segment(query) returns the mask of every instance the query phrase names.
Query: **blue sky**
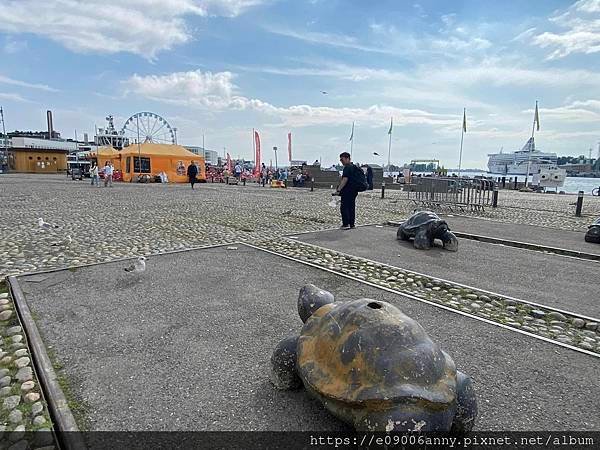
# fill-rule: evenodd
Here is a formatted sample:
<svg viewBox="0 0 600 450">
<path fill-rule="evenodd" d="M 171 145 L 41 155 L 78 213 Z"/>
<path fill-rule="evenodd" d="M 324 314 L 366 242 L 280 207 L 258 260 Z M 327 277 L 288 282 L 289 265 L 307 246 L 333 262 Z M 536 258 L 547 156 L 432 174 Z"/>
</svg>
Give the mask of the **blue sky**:
<svg viewBox="0 0 600 450">
<path fill-rule="evenodd" d="M 488 152 L 518 150 L 530 136 L 535 100 L 539 101 L 541 127 L 536 136 L 538 148 L 563 154 L 585 154 L 591 146 L 596 154 L 600 137 L 600 0 L 505 2 L 285 0 L 54 0 L 0 0 L 0 104 L 5 108 L 7 129 L 45 129 L 45 109 L 53 109 L 55 127 L 65 138 L 94 132 L 94 126 L 103 126 L 106 114 L 114 114 L 117 127 L 136 111 L 152 111 L 165 117 L 178 131 L 179 144 L 201 145 L 203 133 L 207 148 L 229 151 L 233 157 L 252 157 L 251 129 L 260 130 L 265 155 L 274 146 L 285 149 L 287 132 L 292 131 L 294 158 L 334 163 L 340 151 L 348 150 L 351 125 L 355 120 L 354 161 L 380 163 L 387 158 L 389 118 L 394 118 L 391 162 L 406 162 L 414 158 L 438 158 L 447 167 L 457 167 L 463 108 L 467 108 L 467 132 L 464 138 L 463 167 L 485 167 Z"/>
</svg>

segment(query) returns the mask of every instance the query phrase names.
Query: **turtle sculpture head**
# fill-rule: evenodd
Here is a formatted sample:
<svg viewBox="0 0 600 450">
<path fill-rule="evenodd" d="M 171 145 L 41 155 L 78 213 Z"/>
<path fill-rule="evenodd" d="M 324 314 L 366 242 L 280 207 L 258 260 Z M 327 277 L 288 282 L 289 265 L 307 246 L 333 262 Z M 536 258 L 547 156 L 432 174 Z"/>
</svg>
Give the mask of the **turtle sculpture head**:
<svg viewBox="0 0 600 450">
<path fill-rule="evenodd" d="M 472 430 L 477 414 L 477 403 L 471 379 L 457 370 L 451 357 L 432 341 L 422 327 L 391 304 L 378 300 L 362 299 L 346 302 L 334 302 L 333 294 L 308 284 L 300 290 L 298 310 L 310 312 L 299 335 L 286 338 L 279 343 L 271 358 L 273 384 L 281 389 L 305 388 L 311 395 L 320 400 L 331 413 L 359 430 L 382 431 L 434 431 L 464 434 Z"/>
<path fill-rule="evenodd" d="M 588 227 L 588 231 L 586 232 L 585 239 L 586 242 L 595 243 L 600 243 L 600 218 L 597 219 L 597 220 Z"/>
<path fill-rule="evenodd" d="M 438 239 L 442 241 L 444 248 L 450 251 L 458 251 L 458 241 L 455 235 L 450 231 L 446 221 L 442 219 L 434 213 L 430 211 L 421 211 L 415 213 L 399 226 L 397 233 L 397 239 L 402 240 L 407 240 L 414 239 L 414 247 L 418 249 L 430 249 L 434 244 L 434 240 Z"/>
</svg>

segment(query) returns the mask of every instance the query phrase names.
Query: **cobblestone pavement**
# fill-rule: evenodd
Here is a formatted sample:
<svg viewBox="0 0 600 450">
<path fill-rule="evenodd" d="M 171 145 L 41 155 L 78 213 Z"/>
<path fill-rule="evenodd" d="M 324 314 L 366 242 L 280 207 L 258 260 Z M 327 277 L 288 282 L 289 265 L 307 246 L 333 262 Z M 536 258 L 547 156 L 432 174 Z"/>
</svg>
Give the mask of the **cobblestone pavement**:
<svg viewBox="0 0 600 450">
<path fill-rule="evenodd" d="M 168 251 L 241 240 L 253 242 L 261 238 L 328 228 L 339 225 L 339 211 L 327 205 L 331 198 L 329 190 L 319 190 L 311 193 L 306 189 L 277 189 L 248 186 L 200 185 L 193 191 L 186 185 L 144 185 L 115 183 L 114 188 L 95 188 L 86 182 L 70 181 L 58 175 L 0 175 L 0 279 L 6 275 L 106 261 L 142 254 L 148 255 Z M 500 203 L 510 205 L 477 213 L 463 213 L 495 220 L 574 230 L 585 230 L 593 216 L 576 217 L 569 210 L 576 197 L 501 191 Z M 358 204 L 357 223 L 378 223 L 388 220 L 403 220 L 416 207 L 399 191 L 389 191 L 383 201 L 378 191 L 360 194 Z M 584 211 L 600 210 L 600 200 L 587 196 Z M 60 228 L 44 232 L 36 225 L 39 217 Z"/>
</svg>

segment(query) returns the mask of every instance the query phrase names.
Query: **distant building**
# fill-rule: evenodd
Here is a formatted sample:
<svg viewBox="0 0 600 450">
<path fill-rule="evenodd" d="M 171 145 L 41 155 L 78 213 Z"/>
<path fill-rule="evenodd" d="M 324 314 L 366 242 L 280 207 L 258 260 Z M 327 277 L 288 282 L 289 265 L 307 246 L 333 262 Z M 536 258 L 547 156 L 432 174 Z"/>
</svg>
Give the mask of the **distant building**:
<svg viewBox="0 0 600 450">
<path fill-rule="evenodd" d="M 559 166 L 561 169 L 565 169 L 569 175 L 573 174 L 574 175 L 592 172 L 593 168 L 591 161 L 586 163 L 572 164 L 566 164 Z"/>
<path fill-rule="evenodd" d="M 217 151 L 209 150 L 199 146 L 184 146 L 185 148 L 193 153 L 204 157 L 206 163 L 209 163 L 213 165 L 217 165 L 219 158 Z"/>
<path fill-rule="evenodd" d="M 78 148 L 76 142 L 57 140 L 51 140 L 28 137 L 14 137 L 10 139 L 10 144 L 8 150 L 9 156 L 8 158 L 9 170 L 17 172 L 38 173 L 54 173 L 66 171 L 67 166 L 67 156 L 69 152 L 75 152 Z"/>
</svg>

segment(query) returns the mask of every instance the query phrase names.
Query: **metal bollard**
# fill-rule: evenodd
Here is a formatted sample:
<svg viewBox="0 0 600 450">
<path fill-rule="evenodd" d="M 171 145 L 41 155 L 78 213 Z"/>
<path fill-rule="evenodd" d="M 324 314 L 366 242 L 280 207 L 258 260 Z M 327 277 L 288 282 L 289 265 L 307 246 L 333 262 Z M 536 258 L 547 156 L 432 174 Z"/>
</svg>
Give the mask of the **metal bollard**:
<svg viewBox="0 0 600 450">
<path fill-rule="evenodd" d="M 228 184 L 228 177 L 229 179 L 228 175 L 226 178 L 225 176 L 225 182 L 227 186 Z"/>
<path fill-rule="evenodd" d="M 497 207 L 498 199 L 498 188 L 499 187 L 495 186 L 493 191 L 492 200 L 492 207 L 495 208 Z"/>
<path fill-rule="evenodd" d="M 382 182 L 381 189 L 381 199 L 384 199 L 385 193 L 385 182 Z"/>
<path fill-rule="evenodd" d="M 506 184 L 506 177 L 504 177 L 506 176 L 502 177 L 502 185 L 503 189 L 505 188 Z"/>
<path fill-rule="evenodd" d="M 313 192 L 314 190 L 314 177 L 312 177 L 311 180 L 311 187 L 310 191 Z"/>
<path fill-rule="evenodd" d="M 512 189 L 517 190 L 517 177 L 515 177 L 514 182 L 514 188 Z"/>
<path fill-rule="evenodd" d="M 583 202 L 584 191 L 579 191 L 578 194 L 577 202 L 576 206 L 576 210 L 575 214 L 577 217 L 581 217 L 582 208 Z"/>
<path fill-rule="evenodd" d="M 242 179 L 243 183 L 243 186 L 246 186 L 246 178 L 244 178 Z"/>
</svg>

